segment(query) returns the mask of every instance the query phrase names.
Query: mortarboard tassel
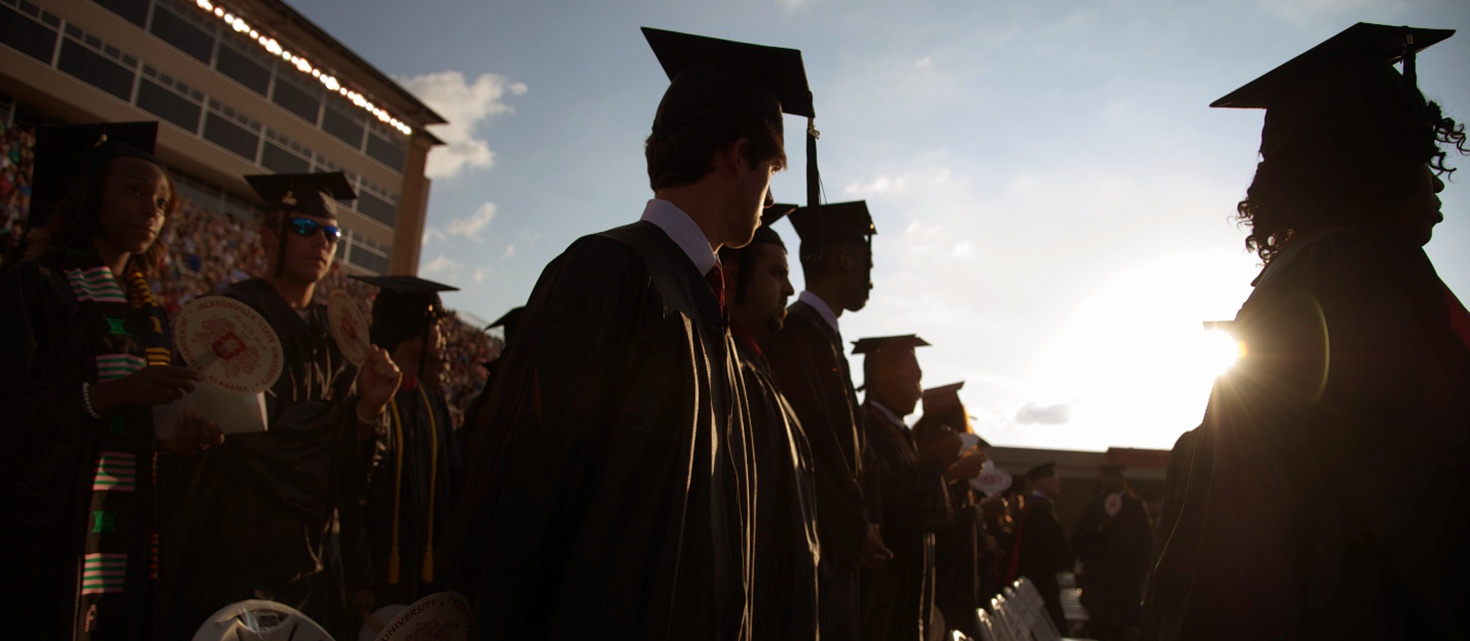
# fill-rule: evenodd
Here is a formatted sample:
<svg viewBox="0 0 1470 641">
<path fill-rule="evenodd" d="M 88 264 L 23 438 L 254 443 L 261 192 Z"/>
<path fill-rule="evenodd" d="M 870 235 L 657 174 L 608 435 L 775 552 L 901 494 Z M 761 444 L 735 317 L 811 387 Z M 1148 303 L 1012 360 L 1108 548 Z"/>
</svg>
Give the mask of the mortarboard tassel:
<svg viewBox="0 0 1470 641">
<path fill-rule="evenodd" d="M 396 399 L 391 399 L 389 403 L 393 418 L 395 443 L 395 465 L 394 500 L 392 522 L 392 531 L 387 570 L 387 580 L 390 585 L 397 585 L 399 581 L 400 568 L 399 549 L 399 539 L 403 454 L 403 433 L 401 417 L 397 406 Z"/>
<path fill-rule="evenodd" d="M 433 557 L 434 537 L 434 530 L 437 476 L 437 458 L 439 446 L 437 440 L 437 426 L 432 405 L 422 385 L 419 391 L 429 418 L 431 449 L 431 456 L 428 522 L 428 534 L 425 540 L 425 547 L 421 569 L 421 579 L 424 584 L 432 583 L 434 578 L 434 561 Z"/>
<path fill-rule="evenodd" d="M 815 207 L 820 205 L 820 181 L 817 158 L 816 142 L 821 133 L 814 126 L 814 119 L 809 118 L 806 133 L 806 159 L 807 181 L 807 207 Z"/>
<path fill-rule="evenodd" d="M 1416 52 L 1414 44 L 1414 34 L 1411 32 L 1405 34 L 1405 51 L 1403 57 L 1403 63 L 1404 69 L 1403 74 L 1410 86 L 1417 87 Z"/>
</svg>

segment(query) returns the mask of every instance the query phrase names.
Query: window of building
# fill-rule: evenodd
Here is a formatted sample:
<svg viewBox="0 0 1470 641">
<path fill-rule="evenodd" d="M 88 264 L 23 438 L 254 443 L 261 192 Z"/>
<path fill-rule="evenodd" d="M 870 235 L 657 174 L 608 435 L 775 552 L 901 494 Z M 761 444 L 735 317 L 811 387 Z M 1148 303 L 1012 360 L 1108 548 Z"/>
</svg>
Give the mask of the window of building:
<svg viewBox="0 0 1470 641">
<path fill-rule="evenodd" d="M 397 206 L 389 201 L 366 190 L 359 190 L 356 208 L 359 212 L 390 227 L 395 225 L 397 213 Z"/>
<path fill-rule="evenodd" d="M 401 143 L 395 140 L 385 139 L 374 132 L 370 132 L 367 139 L 366 151 L 369 156 L 388 166 L 396 172 L 401 172 L 405 157 L 405 150 Z"/>
<path fill-rule="evenodd" d="M 196 24 L 181 17 L 160 5 L 155 11 L 150 29 L 153 34 L 166 42 L 207 65 L 212 58 L 214 47 L 214 35 Z"/>
<path fill-rule="evenodd" d="M 131 101 L 134 78 L 134 72 L 100 53 L 74 40 L 64 38 L 57 64 L 59 69 L 87 83 L 124 101 Z"/>
<path fill-rule="evenodd" d="M 365 128 L 362 120 L 354 115 L 347 113 L 335 108 L 329 102 L 323 110 L 322 129 L 342 141 L 355 150 L 361 150 Z"/>
<path fill-rule="evenodd" d="M 202 108 L 200 104 L 174 91 L 147 78 L 142 78 L 140 82 L 136 102 L 137 106 L 192 133 L 198 131 Z"/>
<path fill-rule="evenodd" d="M 389 258 L 387 254 L 375 248 L 370 248 L 365 243 L 354 242 L 348 257 L 348 262 L 375 274 L 381 274 L 389 270 Z"/>
<path fill-rule="evenodd" d="M 215 67 L 222 73 L 263 96 L 267 95 L 270 86 L 271 72 L 269 68 L 252 57 L 241 52 L 233 47 L 221 43 L 215 61 Z"/>
<path fill-rule="evenodd" d="M 263 146 L 260 163 L 264 167 L 276 173 L 308 173 L 310 169 L 310 162 L 270 141 L 266 141 Z"/>
<path fill-rule="evenodd" d="M 278 75 L 276 79 L 272 101 L 311 124 L 316 125 L 321 102 L 321 92 L 317 90 L 306 90 Z"/>
<path fill-rule="evenodd" d="M 256 160 L 257 148 L 259 144 L 259 135 L 239 123 L 214 111 L 210 111 L 205 115 L 204 137 L 226 149 L 252 162 Z"/>
<path fill-rule="evenodd" d="M 95 3 L 102 6 L 142 28 L 146 26 L 149 8 L 151 0 L 94 0 Z"/>
<path fill-rule="evenodd" d="M 7 6 L 0 6 L 0 42 L 11 47 L 24 54 L 49 65 L 54 55 L 57 35 L 56 31 Z"/>
</svg>

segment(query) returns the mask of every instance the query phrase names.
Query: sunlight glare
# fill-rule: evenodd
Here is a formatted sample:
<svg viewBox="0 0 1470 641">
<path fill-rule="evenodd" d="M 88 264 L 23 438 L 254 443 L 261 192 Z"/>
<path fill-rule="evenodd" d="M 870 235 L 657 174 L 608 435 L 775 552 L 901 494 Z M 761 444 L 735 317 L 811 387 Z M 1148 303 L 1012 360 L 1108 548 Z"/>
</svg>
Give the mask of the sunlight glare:
<svg viewBox="0 0 1470 641">
<path fill-rule="evenodd" d="M 1224 375 L 1244 354 L 1244 345 L 1230 334 L 1222 330 L 1206 330 L 1202 338 L 1201 345 L 1202 367 L 1215 376 Z"/>
</svg>

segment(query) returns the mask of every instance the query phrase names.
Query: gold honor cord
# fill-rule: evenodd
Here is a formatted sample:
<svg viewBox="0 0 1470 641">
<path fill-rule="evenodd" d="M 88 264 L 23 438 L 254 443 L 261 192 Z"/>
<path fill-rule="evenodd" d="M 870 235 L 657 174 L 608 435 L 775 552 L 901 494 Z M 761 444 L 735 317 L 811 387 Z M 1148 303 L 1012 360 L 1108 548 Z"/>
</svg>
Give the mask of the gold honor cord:
<svg viewBox="0 0 1470 641">
<path fill-rule="evenodd" d="M 395 453 L 395 479 L 392 535 L 388 565 L 388 584 L 398 585 L 400 567 L 399 546 L 400 520 L 404 441 L 402 420 L 395 399 L 390 401 L 397 445 Z M 431 583 L 433 579 L 433 563 L 434 517 L 436 506 L 438 444 L 437 439 L 437 422 L 429 399 L 421 384 L 418 390 L 429 415 L 431 447 L 431 480 L 429 497 L 428 534 L 426 538 L 420 578 L 424 583 Z"/>
</svg>

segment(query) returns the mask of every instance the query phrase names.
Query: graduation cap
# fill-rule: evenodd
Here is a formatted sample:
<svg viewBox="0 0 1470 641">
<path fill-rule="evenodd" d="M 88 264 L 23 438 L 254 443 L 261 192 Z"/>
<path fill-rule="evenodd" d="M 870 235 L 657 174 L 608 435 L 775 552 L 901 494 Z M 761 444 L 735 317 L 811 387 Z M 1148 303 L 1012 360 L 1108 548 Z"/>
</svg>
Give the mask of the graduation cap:
<svg viewBox="0 0 1470 641">
<path fill-rule="evenodd" d="M 504 332 L 506 344 L 508 344 L 516 330 L 520 320 L 525 310 L 525 306 L 518 306 L 510 310 L 494 321 L 487 325 L 485 329 L 490 329 L 496 327 L 502 327 Z"/>
<path fill-rule="evenodd" d="M 273 211 L 277 211 L 333 218 L 337 215 L 336 200 L 355 200 L 358 196 L 343 172 L 331 172 L 325 173 L 246 175 L 245 179 Z"/>
<path fill-rule="evenodd" d="M 1103 464 L 1099 469 L 1102 474 L 1107 474 L 1119 476 L 1121 477 L 1126 468 L 1123 464 Z"/>
<path fill-rule="evenodd" d="M 158 123 L 152 122 L 104 123 L 42 126 L 37 129 L 32 182 L 32 202 L 28 217 L 28 229 L 44 227 L 55 208 L 71 189 L 83 187 L 70 185 L 73 178 L 84 173 L 84 169 L 103 170 L 98 165 L 120 157 L 138 158 L 163 166 L 153 155 Z"/>
<path fill-rule="evenodd" d="M 1055 462 L 1047 462 L 1031 468 L 1025 473 L 1025 477 L 1028 482 L 1033 482 L 1040 479 L 1056 476 L 1055 467 Z"/>
<path fill-rule="evenodd" d="M 801 240 L 801 252 L 803 256 L 820 257 L 823 250 L 839 242 L 848 241 L 869 244 L 876 230 L 865 201 L 852 201 L 839 203 L 801 207 L 790 213 L 788 217 Z"/>
<path fill-rule="evenodd" d="M 353 276 L 352 278 L 381 288 L 372 306 L 372 320 L 369 332 L 372 343 L 389 351 L 419 334 L 427 341 L 432 324 L 447 315 L 439 296 L 439 292 L 458 291 L 458 288 L 412 276 L 395 275 L 391 276 Z M 419 374 L 422 374 L 425 363 L 421 358 Z"/>
<path fill-rule="evenodd" d="M 925 414 L 937 413 L 961 407 L 962 405 L 957 392 L 963 387 L 964 382 L 951 384 L 928 389 L 923 391 L 922 401 Z"/>
<path fill-rule="evenodd" d="M 853 342 L 854 348 L 852 353 L 872 356 L 886 350 L 895 349 L 907 349 L 911 350 L 918 347 L 931 346 L 925 340 L 915 335 L 904 335 L 864 338 Z"/>
<path fill-rule="evenodd" d="M 335 200 L 355 200 L 358 196 L 343 172 L 322 173 L 245 175 L 249 184 L 266 203 L 269 212 L 295 213 L 328 218 L 336 218 L 337 206 Z M 283 269 L 290 216 L 282 216 L 275 273 L 278 277 Z"/>
<path fill-rule="evenodd" d="M 1211 108 L 1251 108 L 1268 109 L 1302 91 L 1310 91 L 1314 80 L 1343 67 L 1368 64 L 1390 67 L 1401 59 L 1404 63 L 1404 77 L 1412 87 L 1416 82 L 1415 59 L 1417 52 L 1452 36 L 1456 31 L 1445 29 L 1430 29 L 1358 23 L 1343 31 L 1212 103 Z"/>
<path fill-rule="evenodd" d="M 717 114 L 740 113 L 760 119 L 774 127 L 776 132 L 784 133 L 782 113 L 805 117 L 809 120 L 806 132 L 807 198 L 809 206 L 820 201 L 820 179 L 817 167 L 816 143 L 819 133 L 814 126 L 814 106 L 800 50 L 750 44 L 644 27 L 642 32 L 671 82 L 660 103 L 653 126 L 653 138 L 660 141 L 686 125 Z"/>
</svg>

